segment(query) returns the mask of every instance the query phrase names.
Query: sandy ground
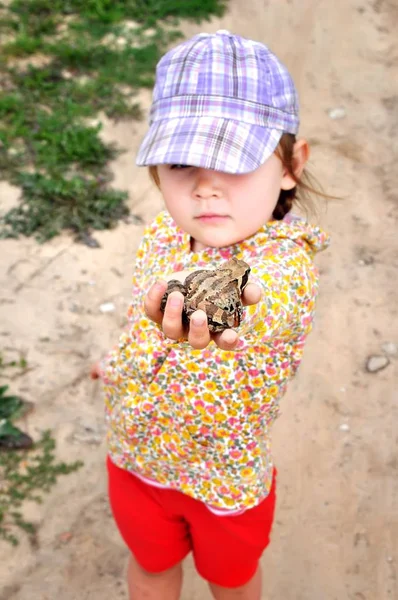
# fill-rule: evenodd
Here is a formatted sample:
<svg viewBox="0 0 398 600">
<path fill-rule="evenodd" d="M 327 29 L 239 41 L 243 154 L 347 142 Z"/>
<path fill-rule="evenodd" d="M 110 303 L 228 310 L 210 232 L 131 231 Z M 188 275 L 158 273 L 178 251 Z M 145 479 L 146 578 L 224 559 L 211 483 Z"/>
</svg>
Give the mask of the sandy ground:
<svg viewBox="0 0 398 600">
<path fill-rule="evenodd" d="M 398 598 L 398 498 L 397 455 L 398 357 L 390 355 L 390 365 L 376 373 L 365 372 L 367 357 L 394 351 L 398 343 L 397 298 L 398 245 L 397 241 L 398 59 L 398 8 L 396 0 L 230 0 L 229 14 L 202 26 L 187 25 L 185 34 L 226 29 L 264 41 L 287 63 L 297 82 L 302 98 L 302 134 L 309 138 L 313 149 L 312 168 L 328 191 L 344 197 L 321 211 L 320 221 L 333 235 L 333 246 L 319 260 L 322 282 L 316 327 L 309 342 L 302 368 L 284 401 L 282 415 L 275 428 L 275 455 L 279 470 L 278 509 L 272 544 L 263 559 L 265 579 L 264 598 L 275 600 L 392 600 Z M 106 494 L 103 411 L 100 386 L 88 379 L 89 366 L 114 343 L 123 324 L 129 299 L 133 259 L 143 225 L 131 222 L 95 236 L 102 246 L 98 250 L 75 244 L 67 234 L 41 247 L 32 240 L 1 241 L 1 347 L 10 356 L 24 350 L 31 370 L 11 383 L 14 391 L 37 403 L 25 426 L 34 437 L 51 427 L 58 441 L 58 457 L 67 460 L 84 459 L 84 469 L 61 479 L 42 506 L 28 505 L 25 512 L 39 525 L 38 547 L 32 548 L 24 538 L 19 548 L 0 546 L 0 600 L 98 600 L 126 598 L 124 576 L 127 554 L 111 519 Z M 103 135 L 129 150 L 113 164 L 115 186 L 129 190 L 131 211 L 148 223 L 162 205 L 145 172 L 134 167 L 133 156 L 146 125 L 133 123 L 115 125 L 104 121 Z M 183 599 L 209 599 L 206 584 L 198 578 L 188 558 Z M 1 208 L 14 202 L 19 192 L 1 183 Z M 115 311 L 103 314 L 99 307 L 108 301 L 115 304 Z M 148 105 L 150 94 L 142 93 L 143 104 Z"/>
</svg>

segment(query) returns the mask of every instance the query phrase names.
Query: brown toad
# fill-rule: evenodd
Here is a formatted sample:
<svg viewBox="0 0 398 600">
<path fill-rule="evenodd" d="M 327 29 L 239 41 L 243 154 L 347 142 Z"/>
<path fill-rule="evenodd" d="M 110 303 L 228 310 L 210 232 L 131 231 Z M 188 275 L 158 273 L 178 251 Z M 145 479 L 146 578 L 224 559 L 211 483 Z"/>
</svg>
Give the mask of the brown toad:
<svg viewBox="0 0 398 600">
<path fill-rule="evenodd" d="M 242 307 L 241 295 L 248 281 L 250 269 L 247 263 L 236 258 L 232 258 L 214 270 L 205 270 L 201 269 L 189 274 L 183 283 L 175 279 L 169 281 L 167 290 L 161 301 L 161 310 L 164 311 L 168 295 L 174 291 L 180 291 L 184 296 L 183 322 L 187 325 L 192 313 L 199 309 L 204 310 L 207 316 L 209 331 L 218 332 L 241 325 Z"/>
</svg>

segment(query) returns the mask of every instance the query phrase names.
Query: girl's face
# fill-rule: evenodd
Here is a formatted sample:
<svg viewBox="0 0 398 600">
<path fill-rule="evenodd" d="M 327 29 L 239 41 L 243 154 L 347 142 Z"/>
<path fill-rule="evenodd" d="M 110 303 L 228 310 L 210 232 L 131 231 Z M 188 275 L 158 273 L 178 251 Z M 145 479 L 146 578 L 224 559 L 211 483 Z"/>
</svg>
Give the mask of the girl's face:
<svg viewBox="0 0 398 600">
<path fill-rule="evenodd" d="M 184 165 L 161 165 L 157 167 L 161 191 L 168 211 L 178 226 L 192 237 L 192 251 L 199 251 L 207 247 L 225 247 L 250 237 L 272 218 L 272 214 L 277 203 L 281 188 L 288 189 L 294 186 L 295 182 L 284 172 L 284 168 L 279 158 L 274 154 L 255 171 L 245 174 L 232 174 Z"/>
</svg>

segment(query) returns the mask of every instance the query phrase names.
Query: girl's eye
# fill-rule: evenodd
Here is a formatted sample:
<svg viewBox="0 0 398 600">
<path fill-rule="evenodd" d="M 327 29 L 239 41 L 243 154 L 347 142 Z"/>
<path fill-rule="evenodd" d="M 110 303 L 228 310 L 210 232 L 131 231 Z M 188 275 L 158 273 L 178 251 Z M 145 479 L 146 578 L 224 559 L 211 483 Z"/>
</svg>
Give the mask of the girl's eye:
<svg viewBox="0 0 398 600">
<path fill-rule="evenodd" d="M 189 165 L 179 164 L 172 164 L 171 166 L 170 164 L 170 169 L 173 170 L 179 170 L 189 168 L 191 167 Z"/>
</svg>

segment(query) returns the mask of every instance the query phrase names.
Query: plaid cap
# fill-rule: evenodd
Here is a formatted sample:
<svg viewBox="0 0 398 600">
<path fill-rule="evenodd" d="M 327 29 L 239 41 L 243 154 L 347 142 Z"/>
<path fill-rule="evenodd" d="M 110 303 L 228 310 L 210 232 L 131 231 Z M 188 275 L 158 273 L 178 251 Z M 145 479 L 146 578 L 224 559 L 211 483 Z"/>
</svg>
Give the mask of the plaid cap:
<svg viewBox="0 0 398 600">
<path fill-rule="evenodd" d="M 299 125 L 298 98 L 294 83 L 286 68 L 265 45 L 221 30 L 214 34 L 202 33 L 170 50 L 158 63 L 150 117 L 150 128 L 139 149 L 136 162 L 140 166 L 164 164 L 183 164 L 231 173 L 245 173 L 253 171 L 266 161 L 276 148 L 283 133 L 297 133 Z"/>
</svg>

